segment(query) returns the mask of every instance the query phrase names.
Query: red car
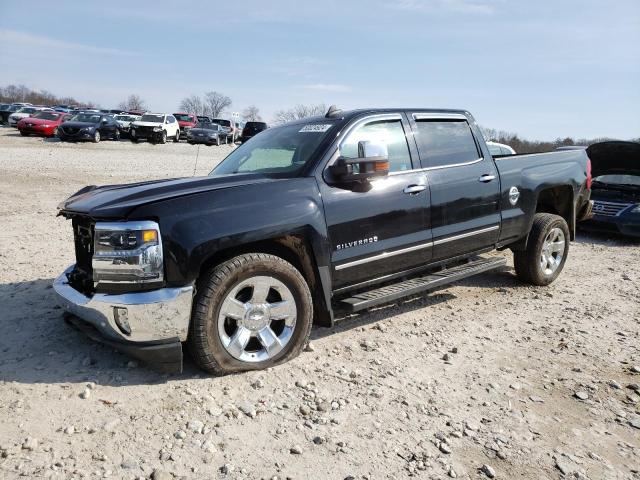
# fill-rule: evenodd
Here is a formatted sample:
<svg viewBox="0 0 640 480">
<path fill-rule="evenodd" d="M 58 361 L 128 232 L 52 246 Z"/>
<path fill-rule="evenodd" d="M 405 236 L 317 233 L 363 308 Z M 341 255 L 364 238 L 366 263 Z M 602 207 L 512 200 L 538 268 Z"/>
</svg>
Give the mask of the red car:
<svg viewBox="0 0 640 480">
<path fill-rule="evenodd" d="M 42 111 L 37 113 L 36 113 L 31 117 L 24 118 L 18 122 L 17 126 L 22 136 L 27 136 L 31 134 L 35 134 L 40 136 L 49 137 L 56 136 L 59 127 L 61 123 L 70 118 L 69 114 L 63 112 L 49 111 Z"/>
<path fill-rule="evenodd" d="M 185 113 L 174 113 L 173 116 L 177 119 L 180 129 L 180 138 L 187 138 L 186 135 L 187 131 L 196 126 L 198 122 L 197 115 Z"/>
</svg>

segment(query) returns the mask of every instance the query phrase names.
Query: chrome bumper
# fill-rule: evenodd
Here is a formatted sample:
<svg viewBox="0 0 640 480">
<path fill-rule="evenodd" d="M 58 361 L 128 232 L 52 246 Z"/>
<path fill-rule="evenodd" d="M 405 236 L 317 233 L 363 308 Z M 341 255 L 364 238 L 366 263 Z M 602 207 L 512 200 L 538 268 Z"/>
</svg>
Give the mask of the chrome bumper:
<svg viewBox="0 0 640 480">
<path fill-rule="evenodd" d="M 186 341 L 188 333 L 193 295 L 193 285 L 176 288 L 166 288 L 145 292 L 130 293 L 113 295 L 96 293 L 91 297 L 86 296 L 69 285 L 67 279 L 67 274 L 73 269 L 73 265 L 61 274 L 53 283 L 53 287 L 62 308 L 93 326 L 108 340 L 123 342 L 143 342 L 147 343 L 162 342 L 171 339 Z M 127 334 L 116 322 L 116 310 L 121 319 L 124 312 L 126 308 L 126 319 L 131 331 Z"/>
</svg>

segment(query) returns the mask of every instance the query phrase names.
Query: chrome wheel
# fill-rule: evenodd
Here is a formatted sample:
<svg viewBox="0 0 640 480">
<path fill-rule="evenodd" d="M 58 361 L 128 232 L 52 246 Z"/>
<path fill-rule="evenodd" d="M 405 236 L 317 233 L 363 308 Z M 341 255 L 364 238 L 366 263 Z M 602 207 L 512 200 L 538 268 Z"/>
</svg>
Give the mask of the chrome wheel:
<svg viewBox="0 0 640 480">
<path fill-rule="evenodd" d="M 558 268 L 562 262 L 566 244 L 565 236 L 562 229 L 556 227 L 550 230 L 545 239 L 542 245 L 542 249 L 540 259 L 540 265 L 544 275 L 552 275 Z"/>
<path fill-rule="evenodd" d="M 224 347 L 230 355 L 241 361 L 250 362 L 259 362 L 274 358 L 289 342 L 295 329 L 297 308 L 292 292 L 284 283 L 270 276 L 255 276 L 244 280 L 230 290 L 222 302 L 217 324 L 219 337 Z"/>
</svg>

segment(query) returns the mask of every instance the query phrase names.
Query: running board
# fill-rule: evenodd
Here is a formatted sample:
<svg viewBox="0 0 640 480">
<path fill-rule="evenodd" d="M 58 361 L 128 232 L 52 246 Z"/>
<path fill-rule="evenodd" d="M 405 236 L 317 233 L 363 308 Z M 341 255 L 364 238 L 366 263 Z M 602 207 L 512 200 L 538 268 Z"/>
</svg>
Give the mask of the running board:
<svg viewBox="0 0 640 480">
<path fill-rule="evenodd" d="M 351 312 L 355 312 L 375 306 L 392 302 L 401 298 L 436 289 L 474 275 L 499 268 L 506 264 L 506 259 L 494 257 L 490 258 L 479 258 L 470 262 L 433 273 L 409 279 L 382 287 L 356 294 L 348 298 L 338 300 L 338 306 Z"/>
</svg>

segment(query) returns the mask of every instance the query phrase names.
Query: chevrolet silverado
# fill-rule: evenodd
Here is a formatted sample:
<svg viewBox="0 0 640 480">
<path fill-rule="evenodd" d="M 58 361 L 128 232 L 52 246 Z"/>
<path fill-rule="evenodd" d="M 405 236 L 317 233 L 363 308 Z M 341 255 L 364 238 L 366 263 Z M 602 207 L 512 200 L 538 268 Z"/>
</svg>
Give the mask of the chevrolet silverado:
<svg viewBox="0 0 640 480">
<path fill-rule="evenodd" d="M 344 112 L 332 106 L 325 116 L 303 119 L 269 129 L 234 150 L 206 177 L 148 181 L 134 184 L 85 187 L 60 204 L 58 213 L 72 221 L 76 262 L 56 279 L 53 286 L 69 322 L 93 337 L 168 371 L 181 371 L 185 344 L 199 367 L 216 374 L 266 368 L 293 359 L 307 343 L 312 325 L 333 326 L 335 311 L 357 311 L 442 287 L 463 278 L 504 266 L 505 257 L 483 255 L 497 249 L 513 250 L 516 275 L 525 283 L 544 286 L 555 280 L 565 265 L 578 220 L 590 214 L 590 162 L 584 150 L 492 157 L 473 117 L 467 111 L 423 109 L 373 109 Z"/>
</svg>

